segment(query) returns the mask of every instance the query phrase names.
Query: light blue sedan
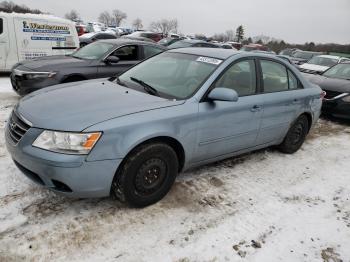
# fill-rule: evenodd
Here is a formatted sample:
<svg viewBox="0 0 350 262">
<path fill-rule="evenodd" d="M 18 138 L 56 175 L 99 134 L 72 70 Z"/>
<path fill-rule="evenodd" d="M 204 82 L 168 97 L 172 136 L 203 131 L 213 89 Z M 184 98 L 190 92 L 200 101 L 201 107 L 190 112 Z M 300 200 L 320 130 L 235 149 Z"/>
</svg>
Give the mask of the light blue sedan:
<svg viewBox="0 0 350 262">
<path fill-rule="evenodd" d="M 208 48 L 186 48 L 169 51 L 151 58 L 137 65 L 118 77 L 55 86 L 35 92 L 23 98 L 14 109 L 6 127 L 6 145 L 15 163 L 24 174 L 35 182 L 64 195 L 76 197 L 103 197 L 113 195 L 134 206 L 144 206 L 152 204 L 163 198 L 170 189 L 178 173 L 187 169 L 262 148 L 277 145 L 282 152 L 294 153 L 301 147 L 310 129 L 319 117 L 323 95 L 322 90 L 317 86 L 307 82 L 293 66 L 278 58 L 269 55 Z"/>
</svg>

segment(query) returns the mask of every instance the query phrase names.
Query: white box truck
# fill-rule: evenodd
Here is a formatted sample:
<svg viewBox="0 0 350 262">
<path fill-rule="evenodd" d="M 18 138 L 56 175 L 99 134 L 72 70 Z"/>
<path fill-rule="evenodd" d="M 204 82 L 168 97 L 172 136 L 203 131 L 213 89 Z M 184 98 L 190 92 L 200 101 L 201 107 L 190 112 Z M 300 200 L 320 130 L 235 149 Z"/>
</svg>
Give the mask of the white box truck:
<svg viewBox="0 0 350 262">
<path fill-rule="evenodd" d="M 0 12 L 0 72 L 10 72 L 13 65 L 20 61 L 31 59 L 43 56 L 58 55 L 62 55 L 72 53 L 75 49 L 79 47 L 79 40 L 74 22 L 64 19 L 48 15 L 27 14 L 9 13 Z"/>
</svg>

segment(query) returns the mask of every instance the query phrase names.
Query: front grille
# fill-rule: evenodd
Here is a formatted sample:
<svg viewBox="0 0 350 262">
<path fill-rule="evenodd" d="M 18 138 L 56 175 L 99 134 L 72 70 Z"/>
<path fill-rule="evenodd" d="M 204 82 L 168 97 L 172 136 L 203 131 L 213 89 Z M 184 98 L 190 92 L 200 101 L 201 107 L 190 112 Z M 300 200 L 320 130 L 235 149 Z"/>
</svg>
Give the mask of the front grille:
<svg viewBox="0 0 350 262">
<path fill-rule="evenodd" d="M 326 94 L 325 98 L 327 99 L 331 99 L 343 93 L 341 92 L 334 91 L 324 90 L 326 93 Z"/>
<path fill-rule="evenodd" d="M 10 137 L 15 144 L 16 146 L 21 139 L 29 129 L 31 126 L 24 121 L 13 111 L 11 114 L 8 124 L 8 132 Z"/>
</svg>

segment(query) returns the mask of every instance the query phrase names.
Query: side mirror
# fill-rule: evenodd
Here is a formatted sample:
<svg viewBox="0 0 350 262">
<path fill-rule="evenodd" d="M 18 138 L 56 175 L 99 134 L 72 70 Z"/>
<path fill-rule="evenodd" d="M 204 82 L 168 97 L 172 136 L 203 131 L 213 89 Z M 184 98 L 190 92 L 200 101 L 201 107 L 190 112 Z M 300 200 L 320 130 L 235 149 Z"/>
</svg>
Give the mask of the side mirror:
<svg viewBox="0 0 350 262">
<path fill-rule="evenodd" d="M 227 101 L 234 102 L 238 101 L 238 96 L 237 92 L 231 89 L 222 87 L 217 87 L 219 88 L 215 88 L 208 94 L 208 98 L 213 101 Z"/>
<path fill-rule="evenodd" d="M 116 56 L 111 56 L 107 57 L 104 61 L 105 63 L 110 64 L 115 64 L 119 62 L 121 60 Z"/>
</svg>

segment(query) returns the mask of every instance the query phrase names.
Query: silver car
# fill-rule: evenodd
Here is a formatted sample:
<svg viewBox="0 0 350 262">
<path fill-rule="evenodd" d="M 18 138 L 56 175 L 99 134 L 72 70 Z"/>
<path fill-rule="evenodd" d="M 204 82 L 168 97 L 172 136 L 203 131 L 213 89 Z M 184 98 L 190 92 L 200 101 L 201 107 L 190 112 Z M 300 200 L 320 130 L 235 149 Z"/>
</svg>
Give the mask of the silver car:
<svg viewBox="0 0 350 262">
<path fill-rule="evenodd" d="M 306 81 L 293 66 L 280 59 L 269 55 L 236 51 L 225 49 L 197 48 L 185 48 L 168 51 L 153 57 L 130 69 L 117 78 L 94 80 L 55 86 L 32 93 L 22 99 L 14 109 L 6 127 L 6 145 L 15 163 L 24 174 L 36 183 L 65 195 L 76 197 L 104 197 L 112 194 L 134 206 L 144 206 L 152 204 L 163 198 L 171 187 L 178 173 L 190 168 L 266 147 L 277 145 L 283 153 L 294 153 L 299 149 L 311 127 L 319 117 L 323 95 L 319 87 Z"/>
</svg>

